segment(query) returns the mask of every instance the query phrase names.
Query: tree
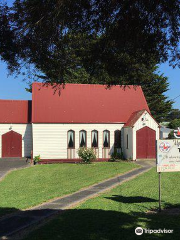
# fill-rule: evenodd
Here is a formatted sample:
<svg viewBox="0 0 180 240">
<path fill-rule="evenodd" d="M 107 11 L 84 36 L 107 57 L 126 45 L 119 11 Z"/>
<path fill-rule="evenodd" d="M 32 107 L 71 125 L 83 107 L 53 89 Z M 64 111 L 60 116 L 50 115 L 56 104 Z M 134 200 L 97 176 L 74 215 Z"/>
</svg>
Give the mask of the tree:
<svg viewBox="0 0 180 240">
<path fill-rule="evenodd" d="M 179 50 L 178 45 L 180 32 L 179 28 L 180 10 L 179 0 L 165 1 L 148 0 L 144 1 L 134 0 L 78 0 L 74 1 L 70 0 L 65 1 L 61 0 L 49 0 L 45 1 L 41 0 L 15 0 L 12 8 L 1 6 L 1 20 L 6 18 L 6 22 L 2 21 L 3 28 L 0 32 L 4 38 L 7 31 L 10 36 L 9 41 L 14 43 L 12 49 L 10 42 L 1 43 L 1 56 L 9 65 L 10 70 L 14 71 L 18 69 L 26 63 L 26 66 L 33 64 L 36 69 L 41 71 L 41 75 L 38 74 L 34 77 L 40 77 L 46 82 L 62 83 L 71 81 L 91 83 L 97 80 L 106 84 L 123 84 L 131 78 L 133 82 L 138 84 L 143 71 L 149 68 L 149 64 L 163 62 L 170 58 L 174 65 L 178 64 L 179 60 Z M 6 51 L 10 57 L 3 56 Z"/>
<path fill-rule="evenodd" d="M 168 81 L 167 77 L 163 76 L 163 74 L 159 74 L 158 71 L 158 67 L 154 66 L 156 67 L 152 67 L 150 71 L 146 72 L 146 76 L 143 77 L 145 78 L 141 81 L 141 85 L 150 109 L 151 113 L 155 119 L 159 122 L 166 120 L 167 115 L 168 115 L 172 108 L 173 101 L 169 100 L 167 96 L 164 94 L 167 92 L 169 84 Z"/>
<path fill-rule="evenodd" d="M 172 120 L 169 124 L 169 127 L 172 129 L 178 129 L 176 128 L 180 127 L 180 119 L 176 119 Z"/>
<path fill-rule="evenodd" d="M 82 83 L 97 83 L 111 85 L 121 85 L 126 84 L 141 85 L 143 89 L 153 115 L 159 121 L 163 120 L 171 109 L 172 102 L 168 100 L 164 94 L 168 88 L 167 78 L 156 73 L 156 65 L 169 59 L 172 65 L 179 64 L 180 51 L 178 46 L 180 33 L 179 23 L 180 17 L 180 7 L 179 0 L 167 1 L 148 0 L 144 1 L 134 0 L 78 0 L 74 1 L 70 0 L 65 1 L 61 0 L 49 0 L 45 1 L 41 0 L 15 0 L 12 8 L 1 5 L 1 9 L 0 20 L 2 25 L 0 29 L 0 54 L 3 60 L 7 62 L 10 70 L 18 73 L 22 66 L 27 68 L 29 74 L 29 66 L 33 65 L 35 70 L 32 74 L 35 80 L 40 79 L 46 83 L 65 83 L 69 82 Z M 7 37 L 7 33 L 10 40 L 3 42 Z"/>
<path fill-rule="evenodd" d="M 166 119 L 168 120 L 166 121 L 171 121 L 175 119 L 180 119 L 180 110 L 178 109 L 172 109 L 168 115 Z"/>
<path fill-rule="evenodd" d="M 17 48 L 14 34 L 10 25 L 10 18 L 9 20 L 10 9 L 5 5 L 1 5 L 0 3 L 0 56 L 3 60 L 7 62 L 13 71 L 15 71 L 15 67 L 16 65 L 16 70 L 19 65 L 16 58 L 17 56 Z M 13 63 L 17 62 L 16 63 L 16 64 Z"/>
</svg>

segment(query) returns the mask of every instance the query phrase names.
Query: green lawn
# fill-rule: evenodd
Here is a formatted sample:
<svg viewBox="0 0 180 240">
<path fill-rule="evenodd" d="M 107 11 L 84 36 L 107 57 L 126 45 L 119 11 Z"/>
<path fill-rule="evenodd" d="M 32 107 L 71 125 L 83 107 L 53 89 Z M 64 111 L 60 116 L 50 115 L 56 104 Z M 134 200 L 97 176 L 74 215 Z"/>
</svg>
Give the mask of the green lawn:
<svg viewBox="0 0 180 240">
<path fill-rule="evenodd" d="M 39 204 L 51 199 L 65 195 L 76 191 L 80 189 L 96 183 L 103 180 L 125 172 L 129 171 L 138 166 L 133 163 L 120 161 L 120 162 L 93 163 L 91 164 L 59 164 L 43 165 L 39 165 L 32 167 L 11 172 L 11 173 L 6 176 L 5 179 L 0 182 L 0 216 L 10 212 L 15 211 L 19 209 L 25 209 Z"/>
<path fill-rule="evenodd" d="M 155 169 L 153 169 L 134 179 L 119 186 L 112 190 L 93 199 L 91 199 L 82 204 L 75 209 L 68 210 L 63 214 L 57 217 L 49 223 L 29 235 L 25 240 L 45 240 L 49 239 L 54 240 L 116 240 L 153 239 L 171 239 L 175 240 L 180 238 L 180 216 L 157 214 L 146 214 L 147 211 L 158 207 L 158 176 Z M 163 207 L 180 205 L 180 172 L 178 173 L 166 173 L 162 174 L 162 193 Z M 140 236 L 136 236 L 134 232 L 135 228 L 139 226 L 150 229 L 174 229 L 174 234 L 144 234 Z"/>
</svg>

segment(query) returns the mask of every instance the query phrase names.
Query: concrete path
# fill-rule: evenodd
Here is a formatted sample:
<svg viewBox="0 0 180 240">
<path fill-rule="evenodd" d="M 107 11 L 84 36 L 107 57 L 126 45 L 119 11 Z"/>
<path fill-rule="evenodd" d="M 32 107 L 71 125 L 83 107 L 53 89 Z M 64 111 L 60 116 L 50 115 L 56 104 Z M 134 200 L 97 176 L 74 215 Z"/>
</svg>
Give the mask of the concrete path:
<svg viewBox="0 0 180 240">
<path fill-rule="evenodd" d="M 0 158 L 0 181 L 1 179 L 1 178 L 5 176 L 8 172 L 15 169 L 22 168 L 29 166 L 30 166 L 26 160 L 26 158 Z"/>
<path fill-rule="evenodd" d="M 138 164 L 142 165 L 142 168 L 135 169 L 130 172 L 117 176 L 84 189 L 67 196 L 63 197 L 30 209 L 31 210 L 20 211 L 10 216 L 4 217 L 0 219 L 0 239 L 15 239 L 13 236 L 22 232 L 28 228 L 30 229 L 40 223 L 56 214 L 60 213 L 60 212 L 90 198 L 95 196 L 116 186 L 137 176 L 142 173 L 147 171 L 155 165 L 154 161 L 150 161 L 146 162 L 142 161 L 137 161 Z"/>
</svg>

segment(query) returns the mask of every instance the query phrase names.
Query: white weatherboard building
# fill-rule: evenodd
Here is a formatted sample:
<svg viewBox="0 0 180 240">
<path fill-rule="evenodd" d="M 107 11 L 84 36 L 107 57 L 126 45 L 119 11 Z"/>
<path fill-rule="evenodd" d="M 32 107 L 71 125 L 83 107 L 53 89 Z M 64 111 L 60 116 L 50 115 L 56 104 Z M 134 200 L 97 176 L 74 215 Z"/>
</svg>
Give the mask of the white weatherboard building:
<svg viewBox="0 0 180 240">
<path fill-rule="evenodd" d="M 117 152 L 122 152 L 125 158 L 130 159 L 144 159 L 155 158 L 156 155 L 155 142 L 159 137 L 159 125 L 152 117 L 143 93 L 141 87 L 128 86 L 124 88 L 117 86 L 109 88 L 103 85 L 73 84 L 67 84 L 60 91 L 55 93 L 52 86 L 46 86 L 40 83 L 34 83 L 32 87 L 32 101 L 0 100 L 0 157 L 29 157 L 32 152 L 33 157 L 40 155 L 42 163 L 55 162 L 75 162 L 80 161 L 76 151 L 81 147 L 92 147 L 96 153 L 98 161 L 107 161 L 116 148 Z"/>
</svg>

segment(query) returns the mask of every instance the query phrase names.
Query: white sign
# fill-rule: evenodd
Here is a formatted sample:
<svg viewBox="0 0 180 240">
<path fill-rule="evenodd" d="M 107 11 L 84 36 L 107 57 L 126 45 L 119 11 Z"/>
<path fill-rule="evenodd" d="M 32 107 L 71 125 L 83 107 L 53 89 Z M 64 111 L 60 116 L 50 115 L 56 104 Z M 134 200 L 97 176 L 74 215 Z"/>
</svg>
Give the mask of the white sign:
<svg viewBox="0 0 180 240">
<path fill-rule="evenodd" d="M 180 171 L 180 140 L 176 139 L 172 140 L 157 140 L 157 172 L 171 172 Z"/>
</svg>

